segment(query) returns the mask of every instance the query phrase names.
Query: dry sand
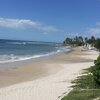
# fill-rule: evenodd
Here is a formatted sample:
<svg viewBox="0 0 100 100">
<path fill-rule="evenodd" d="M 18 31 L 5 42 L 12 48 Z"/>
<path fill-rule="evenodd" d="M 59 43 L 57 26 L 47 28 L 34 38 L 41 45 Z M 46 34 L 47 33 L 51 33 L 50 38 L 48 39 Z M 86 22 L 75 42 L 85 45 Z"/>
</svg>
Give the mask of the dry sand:
<svg viewBox="0 0 100 100">
<path fill-rule="evenodd" d="M 83 69 L 93 65 L 93 61 L 98 55 L 99 54 L 95 51 L 90 51 L 92 50 L 86 51 L 81 51 L 81 48 L 75 48 L 74 51 L 71 52 L 67 54 L 68 53 L 65 53 L 55 56 L 48 58 L 50 59 L 46 59 L 39 61 L 33 62 L 33 63 L 20 66 L 19 66 L 15 68 L 0 68 L 0 86 L 2 87 L 0 90 L 0 100 L 61 100 L 61 96 L 62 98 L 65 94 L 69 93 L 72 88 L 70 86 L 72 85 L 71 82 L 73 80 L 79 75 L 81 74 L 82 70 Z M 18 83 L 21 82 L 23 83 Z M 16 85 L 11 85 L 14 84 Z M 10 85 L 12 86 L 7 86 Z"/>
</svg>

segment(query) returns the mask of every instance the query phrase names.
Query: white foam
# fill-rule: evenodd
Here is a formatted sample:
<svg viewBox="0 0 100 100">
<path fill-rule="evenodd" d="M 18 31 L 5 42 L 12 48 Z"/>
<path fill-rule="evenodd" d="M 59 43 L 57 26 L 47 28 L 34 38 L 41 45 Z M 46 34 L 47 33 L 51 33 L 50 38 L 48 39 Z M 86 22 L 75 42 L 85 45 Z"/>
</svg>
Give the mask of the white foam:
<svg viewBox="0 0 100 100">
<path fill-rule="evenodd" d="M 11 54 L 9 55 L 0 55 L 0 63 L 7 63 L 11 62 L 22 61 L 26 60 L 39 58 L 42 57 L 46 57 L 52 55 L 57 54 L 61 52 L 68 51 L 66 52 L 70 51 L 70 49 L 62 48 L 60 48 L 60 49 L 56 51 L 43 54 L 31 55 L 22 55 L 24 56 Z"/>
<path fill-rule="evenodd" d="M 22 45 L 23 44 L 24 45 L 28 43 L 26 42 L 6 42 L 9 44 L 17 44 Z"/>
</svg>

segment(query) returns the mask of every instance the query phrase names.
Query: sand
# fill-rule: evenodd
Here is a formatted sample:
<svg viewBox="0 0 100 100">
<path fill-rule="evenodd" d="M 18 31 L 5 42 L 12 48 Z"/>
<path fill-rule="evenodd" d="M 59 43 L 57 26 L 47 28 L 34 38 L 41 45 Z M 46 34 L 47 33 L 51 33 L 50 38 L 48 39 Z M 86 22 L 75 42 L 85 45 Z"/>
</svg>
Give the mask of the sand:
<svg viewBox="0 0 100 100">
<path fill-rule="evenodd" d="M 11 69 L 5 69 L 1 68 L 0 71 L 2 72 L 0 75 L 0 80 L 4 80 L 2 79 L 4 78 L 9 80 L 5 80 L 1 83 L 0 81 L 0 86 L 3 88 L 0 88 L 0 100 L 61 100 L 62 97 L 70 92 L 73 89 L 69 86 L 73 86 L 72 85 L 71 81 L 78 77 L 77 76 L 81 75 L 83 69 L 87 68 L 93 65 L 93 61 L 98 55 L 98 53 L 97 52 L 92 50 L 86 51 L 81 51 L 81 48 L 75 48 L 73 52 L 67 53 L 69 54 L 65 53 L 49 58 L 50 59 L 45 59 L 40 61 L 34 62 L 30 64 L 19 66 L 15 68 Z M 4 75 L 7 71 L 8 75 Z M 8 77 L 13 77 L 11 78 Z M 3 85 L 4 84 L 5 82 L 5 85 Z M 17 76 L 18 74 L 18 78 Z M 9 75 L 10 73 L 10 76 Z"/>
</svg>

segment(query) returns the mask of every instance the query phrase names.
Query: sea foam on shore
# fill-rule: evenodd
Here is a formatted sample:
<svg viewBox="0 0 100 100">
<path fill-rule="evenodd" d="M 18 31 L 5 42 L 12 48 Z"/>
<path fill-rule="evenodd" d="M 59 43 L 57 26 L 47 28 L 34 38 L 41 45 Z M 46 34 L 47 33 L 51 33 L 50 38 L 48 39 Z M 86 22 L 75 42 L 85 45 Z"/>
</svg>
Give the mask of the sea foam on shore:
<svg viewBox="0 0 100 100">
<path fill-rule="evenodd" d="M 52 55 L 57 54 L 61 52 L 68 51 L 70 50 L 70 47 L 66 46 L 68 47 L 63 46 L 61 43 L 57 43 L 43 42 L 23 41 L 7 40 L 2 40 L 4 41 L 0 41 L 0 63 L 8 63 L 18 61 L 22 61 L 26 60 L 39 58 L 44 57 L 46 57 Z"/>
</svg>

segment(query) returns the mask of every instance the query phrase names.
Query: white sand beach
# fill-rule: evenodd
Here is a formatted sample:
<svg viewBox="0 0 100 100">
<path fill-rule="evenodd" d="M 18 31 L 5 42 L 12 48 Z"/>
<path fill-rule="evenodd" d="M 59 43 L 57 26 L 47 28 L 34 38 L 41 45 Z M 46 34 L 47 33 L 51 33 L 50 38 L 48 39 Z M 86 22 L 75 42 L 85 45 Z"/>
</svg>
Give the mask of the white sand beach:
<svg viewBox="0 0 100 100">
<path fill-rule="evenodd" d="M 37 79 L 20 83 L 19 81 L 19 83 L 4 87 L 0 88 L 0 100 L 61 100 L 62 97 L 70 92 L 73 89 L 69 86 L 73 86 L 72 85 L 71 81 L 75 79 L 80 75 L 82 74 L 82 69 L 88 68 L 89 67 L 93 65 L 93 61 L 98 55 L 99 54 L 95 51 L 90 51 L 92 50 L 86 51 L 77 51 L 76 49 L 77 53 L 75 53 L 75 52 L 68 57 L 69 56 L 68 54 L 64 54 L 64 57 L 60 56 L 56 58 L 53 58 L 53 61 L 45 61 L 46 64 L 44 65 L 48 68 L 51 68 L 51 70 L 49 69 L 47 70 L 49 74 L 42 77 L 38 78 Z M 74 60 L 72 60 L 77 62 L 73 62 L 73 63 L 68 60 L 69 61 L 65 61 L 66 56 L 70 59 L 71 56 Z M 54 71 L 55 69 L 55 68 L 59 70 L 55 71 Z M 62 59 L 62 60 L 60 63 L 59 60 Z M 79 60 L 82 59 L 83 59 L 83 61 Z M 54 70 L 53 69 L 53 67 L 55 67 Z M 77 60 L 78 58 L 78 62 Z M 57 60 L 54 60 L 55 59 Z M 87 60 L 89 61 L 86 61 Z M 48 63 L 49 62 L 51 63 Z"/>
</svg>

